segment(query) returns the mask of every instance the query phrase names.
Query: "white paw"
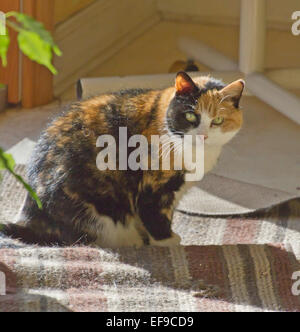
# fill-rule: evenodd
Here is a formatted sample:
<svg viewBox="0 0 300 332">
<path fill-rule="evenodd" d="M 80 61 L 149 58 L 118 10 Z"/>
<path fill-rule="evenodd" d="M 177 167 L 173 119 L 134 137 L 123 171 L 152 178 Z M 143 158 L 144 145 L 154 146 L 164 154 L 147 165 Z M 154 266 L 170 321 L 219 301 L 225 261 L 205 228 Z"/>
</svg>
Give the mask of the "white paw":
<svg viewBox="0 0 300 332">
<path fill-rule="evenodd" d="M 181 237 L 178 235 L 174 233 L 172 233 L 172 235 L 170 238 L 163 240 L 158 241 L 153 239 L 154 238 L 150 237 L 150 245 L 155 246 L 166 247 L 179 246 L 181 241 Z"/>
</svg>

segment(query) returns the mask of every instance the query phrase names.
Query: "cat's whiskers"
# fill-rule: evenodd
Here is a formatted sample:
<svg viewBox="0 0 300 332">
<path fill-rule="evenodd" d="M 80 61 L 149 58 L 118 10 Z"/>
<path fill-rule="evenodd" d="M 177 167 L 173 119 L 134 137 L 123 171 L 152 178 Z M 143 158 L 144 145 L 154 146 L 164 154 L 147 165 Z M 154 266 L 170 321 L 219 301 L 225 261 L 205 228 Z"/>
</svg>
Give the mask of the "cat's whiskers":
<svg viewBox="0 0 300 332">
<path fill-rule="evenodd" d="M 74 247 L 78 244 L 82 242 L 81 241 L 82 239 L 87 237 L 86 233 L 85 235 L 84 233 L 82 236 L 77 239 L 74 243 L 70 245 L 70 247 Z"/>
<path fill-rule="evenodd" d="M 182 154 L 183 148 L 181 142 L 178 142 L 178 143 L 175 147 L 174 153 L 177 154 L 177 153 L 180 149 Z"/>
<path fill-rule="evenodd" d="M 177 136 L 175 139 L 174 135 L 170 136 L 169 134 L 167 137 L 167 140 L 161 145 L 160 146 L 160 152 L 161 150 L 160 158 L 166 159 L 168 156 L 174 148 L 175 144 L 176 144 L 178 140 Z M 181 139 L 180 142 L 181 144 Z"/>
<path fill-rule="evenodd" d="M 164 157 L 165 158 L 169 157 L 172 151 L 173 151 L 174 157 L 179 150 L 180 147 L 182 150 L 182 140 L 177 138 L 176 136 L 175 140 L 171 140 L 171 144 L 169 145 L 170 147 L 165 154 Z"/>
<path fill-rule="evenodd" d="M 168 140 L 168 142 L 166 142 L 162 145 L 160 145 L 160 158 L 166 158 L 168 151 L 169 151 L 173 148 L 171 148 L 172 142 L 171 140 Z"/>
</svg>

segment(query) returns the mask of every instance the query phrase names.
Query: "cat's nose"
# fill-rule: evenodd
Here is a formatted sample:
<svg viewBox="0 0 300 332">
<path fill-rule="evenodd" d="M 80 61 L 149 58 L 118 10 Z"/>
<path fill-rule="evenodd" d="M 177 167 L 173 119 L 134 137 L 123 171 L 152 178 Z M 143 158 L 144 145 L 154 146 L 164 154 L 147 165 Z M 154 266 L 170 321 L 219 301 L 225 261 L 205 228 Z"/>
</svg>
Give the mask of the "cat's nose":
<svg viewBox="0 0 300 332">
<path fill-rule="evenodd" d="M 208 137 L 208 135 L 204 135 L 204 139 L 205 141 Z"/>
</svg>

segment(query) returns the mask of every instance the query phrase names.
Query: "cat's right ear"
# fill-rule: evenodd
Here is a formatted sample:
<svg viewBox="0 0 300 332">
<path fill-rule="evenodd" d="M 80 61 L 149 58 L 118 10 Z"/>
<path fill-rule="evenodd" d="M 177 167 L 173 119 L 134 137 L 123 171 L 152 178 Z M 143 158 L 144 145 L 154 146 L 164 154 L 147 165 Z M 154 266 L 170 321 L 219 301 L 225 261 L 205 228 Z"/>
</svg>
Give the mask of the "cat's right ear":
<svg viewBox="0 0 300 332">
<path fill-rule="evenodd" d="M 245 81 L 241 79 L 238 80 L 233 82 L 225 87 L 221 90 L 220 89 L 220 93 L 223 97 L 223 99 L 227 99 L 226 98 L 232 101 L 235 107 L 238 108 L 241 97 L 245 87 Z"/>
<path fill-rule="evenodd" d="M 197 91 L 199 89 L 198 88 L 191 78 L 187 73 L 183 72 L 178 72 L 180 73 L 177 73 L 175 85 L 176 91 L 176 95 L 188 95 L 193 93 Z"/>
</svg>

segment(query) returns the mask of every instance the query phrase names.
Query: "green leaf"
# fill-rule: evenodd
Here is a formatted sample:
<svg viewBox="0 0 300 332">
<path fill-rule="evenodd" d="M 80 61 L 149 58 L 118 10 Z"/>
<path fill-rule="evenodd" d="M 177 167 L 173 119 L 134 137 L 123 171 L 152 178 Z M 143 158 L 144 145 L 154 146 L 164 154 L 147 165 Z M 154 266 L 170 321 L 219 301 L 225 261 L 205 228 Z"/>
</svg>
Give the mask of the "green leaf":
<svg viewBox="0 0 300 332">
<path fill-rule="evenodd" d="M 29 31 L 34 32 L 39 35 L 42 40 L 50 45 L 56 55 L 60 56 L 63 54 L 55 43 L 50 32 L 45 29 L 44 25 L 40 22 L 25 14 L 16 12 L 8 12 L 7 17 L 13 16 L 22 25 L 24 29 Z"/>
<path fill-rule="evenodd" d="M 0 169 L 8 169 L 12 171 L 13 171 L 15 166 L 15 162 L 11 154 L 4 153 L 4 152 L 0 147 Z"/>
<path fill-rule="evenodd" d="M 15 162 L 12 155 L 10 154 L 3 153 L 2 156 L 3 160 L 4 158 L 5 167 L 9 170 L 14 171 L 15 163 Z"/>
<path fill-rule="evenodd" d="M 55 75 L 57 74 L 57 70 L 55 68 L 52 64 L 52 56 L 51 45 L 43 40 L 37 33 L 29 31 L 21 30 L 18 36 L 18 40 L 19 46 L 23 53 L 29 57 L 32 60 L 40 64 L 45 66 Z"/>
<path fill-rule="evenodd" d="M 54 45 L 53 48 L 54 53 L 58 56 L 61 56 L 62 54 L 62 53 L 58 46 L 56 45 Z"/>
<path fill-rule="evenodd" d="M 25 14 L 16 12 L 11 12 L 7 14 L 9 15 L 7 16 L 14 16 L 19 23 L 22 24 L 24 29 L 37 33 L 42 39 L 48 43 L 53 46 L 55 45 L 52 37 L 50 33 L 50 32 L 47 31 L 42 23 Z"/>
<path fill-rule="evenodd" d="M 7 65 L 7 54 L 8 48 L 10 44 L 10 40 L 8 32 L 8 30 L 6 35 L 0 35 L 0 56 L 2 63 L 3 67 L 6 67 Z"/>
<path fill-rule="evenodd" d="M 38 196 L 31 187 L 31 186 L 24 181 L 23 178 L 15 173 L 12 173 L 17 180 L 21 183 L 28 192 L 30 195 L 36 202 L 40 210 L 41 208 L 42 210 L 42 203 L 39 198 Z"/>
<path fill-rule="evenodd" d="M 36 202 L 40 210 L 41 208 L 42 210 L 42 203 L 39 198 L 38 196 L 31 187 L 31 186 L 24 181 L 22 177 L 14 172 L 15 162 L 11 154 L 4 153 L 3 149 L 0 148 L 0 170 L 4 170 L 5 169 L 11 173 L 25 188 Z M 0 175 L 0 181 L 1 179 L 1 173 Z"/>
</svg>

